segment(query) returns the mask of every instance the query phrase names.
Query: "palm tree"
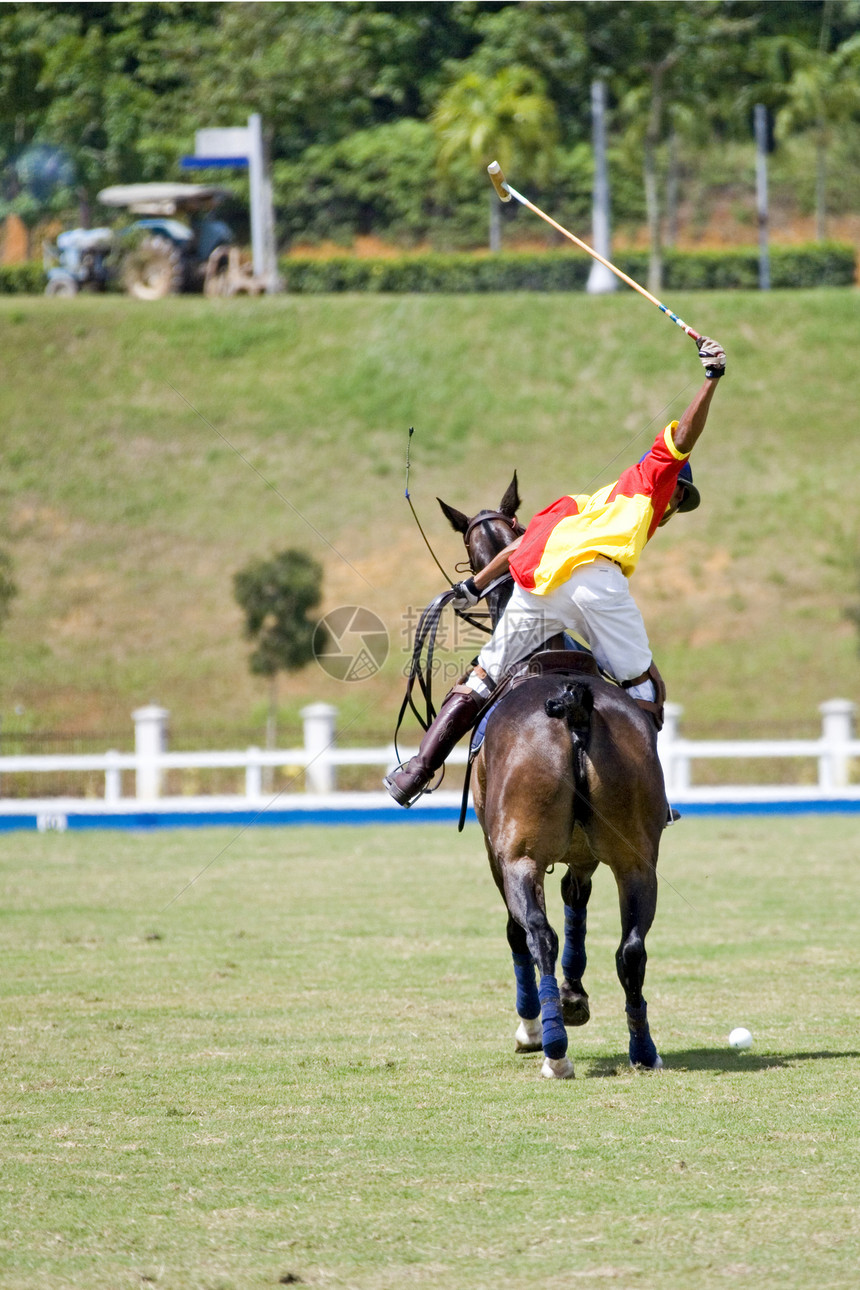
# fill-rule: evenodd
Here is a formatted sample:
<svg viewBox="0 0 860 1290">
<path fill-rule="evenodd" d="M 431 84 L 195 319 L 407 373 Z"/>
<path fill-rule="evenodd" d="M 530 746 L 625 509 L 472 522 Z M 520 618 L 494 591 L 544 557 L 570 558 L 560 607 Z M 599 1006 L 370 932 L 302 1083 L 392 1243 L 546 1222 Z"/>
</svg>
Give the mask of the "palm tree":
<svg viewBox="0 0 860 1290">
<path fill-rule="evenodd" d="M 781 138 L 808 129 L 812 134 L 816 156 L 815 210 L 817 240 L 825 240 L 827 225 L 827 157 L 837 127 L 860 113 L 860 36 L 854 35 L 831 52 L 826 52 L 824 32 L 816 50 L 796 39 L 787 37 L 774 41 L 774 52 L 789 64 L 791 76 L 784 88 L 784 102 L 776 117 L 776 132 Z"/>
<path fill-rule="evenodd" d="M 513 64 L 490 76 L 471 71 L 451 86 L 440 99 L 431 119 L 439 144 L 437 158 L 440 171 L 446 175 L 455 159 L 467 154 L 477 169 L 497 160 L 505 172 L 519 170 L 538 183 L 548 175 L 558 135 L 558 121 L 555 106 L 547 96 L 542 78 L 528 67 Z M 490 250 L 497 251 L 502 244 L 499 201 L 490 190 Z"/>
</svg>

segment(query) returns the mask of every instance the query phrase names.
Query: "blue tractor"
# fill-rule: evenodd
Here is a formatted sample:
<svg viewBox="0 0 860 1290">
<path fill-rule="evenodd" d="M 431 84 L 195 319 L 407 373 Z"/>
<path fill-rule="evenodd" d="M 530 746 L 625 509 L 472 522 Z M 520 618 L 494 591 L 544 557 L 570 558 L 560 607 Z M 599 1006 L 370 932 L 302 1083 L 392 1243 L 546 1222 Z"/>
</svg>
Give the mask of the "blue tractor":
<svg viewBox="0 0 860 1290">
<path fill-rule="evenodd" d="M 114 243 L 114 232 L 108 228 L 87 229 L 77 228 L 61 233 L 54 243 L 44 243 L 43 248 L 43 259 L 47 276 L 45 294 L 52 296 L 74 296 L 81 290 L 104 291 L 110 278 L 110 256 Z"/>
<path fill-rule="evenodd" d="M 260 293 L 264 288 L 233 241 L 232 230 L 213 213 L 225 190 L 209 186 L 178 183 L 144 183 L 114 186 L 100 191 L 98 197 L 104 206 L 126 209 L 139 218 L 118 233 L 106 228 L 92 230 L 74 229 L 60 235 L 46 253 L 47 295 L 72 295 L 81 289 L 101 290 L 112 280 L 119 280 L 127 292 L 137 299 L 152 301 L 177 293 L 202 291 L 208 296 Z"/>
<path fill-rule="evenodd" d="M 172 294 L 209 289 L 209 294 L 214 294 L 212 279 L 217 276 L 217 266 L 226 266 L 233 235 L 228 225 L 212 213 L 226 190 L 209 186 L 178 183 L 142 183 L 115 186 L 102 190 L 97 196 L 104 206 L 126 209 L 140 217 L 121 234 L 119 252 L 119 274 L 127 293 L 141 300 L 156 300 Z M 175 218 L 179 214 L 185 215 L 187 223 Z"/>
</svg>

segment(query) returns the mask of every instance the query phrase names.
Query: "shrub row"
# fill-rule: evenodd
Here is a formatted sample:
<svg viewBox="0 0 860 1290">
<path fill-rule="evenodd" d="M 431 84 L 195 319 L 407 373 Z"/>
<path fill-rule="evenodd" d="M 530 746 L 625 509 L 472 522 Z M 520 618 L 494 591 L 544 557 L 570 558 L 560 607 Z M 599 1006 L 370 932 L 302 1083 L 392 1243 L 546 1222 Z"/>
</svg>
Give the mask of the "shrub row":
<svg viewBox="0 0 860 1290">
<path fill-rule="evenodd" d="M 584 253 L 548 251 L 531 253 L 504 252 L 497 255 L 449 254 L 431 253 L 382 259 L 342 256 L 324 260 L 297 258 L 283 259 L 280 266 L 290 292 L 299 293 L 360 292 L 413 293 L 425 292 L 576 291 L 584 289 L 592 263 Z M 664 260 L 663 291 L 756 288 L 759 280 L 758 252 L 755 247 L 721 251 L 667 252 Z M 820 243 L 805 246 L 772 248 L 770 256 L 771 284 L 774 288 L 802 288 L 851 285 L 855 282 L 856 252 L 850 244 Z M 41 264 L 0 266 L 0 294 L 38 294 L 44 291 L 45 277 Z M 616 265 L 639 283 L 646 283 L 648 270 L 647 252 L 618 253 Z"/>
<path fill-rule="evenodd" d="M 345 292 L 407 292 L 578 291 L 584 289 L 592 262 L 583 254 L 561 251 L 530 253 L 505 252 L 497 255 L 429 254 L 385 259 L 340 257 L 323 260 L 293 258 L 282 260 L 281 267 L 289 291 L 297 293 Z M 666 252 L 664 263 L 663 290 L 756 289 L 759 283 L 759 259 L 756 247 L 722 251 Z M 851 285 L 855 282 L 856 252 L 850 244 L 820 243 L 809 246 L 772 248 L 770 256 L 771 285 L 775 288 L 801 288 Z M 640 283 L 647 281 L 648 257 L 647 252 L 619 253 L 615 262 L 619 268 Z"/>
<path fill-rule="evenodd" d="M 0 265 L 0 295 L 39 294 L 44 291 L 46 279 L 45 273 L 41 263 L 32 262 L 16 265 Z"/>
</svg>

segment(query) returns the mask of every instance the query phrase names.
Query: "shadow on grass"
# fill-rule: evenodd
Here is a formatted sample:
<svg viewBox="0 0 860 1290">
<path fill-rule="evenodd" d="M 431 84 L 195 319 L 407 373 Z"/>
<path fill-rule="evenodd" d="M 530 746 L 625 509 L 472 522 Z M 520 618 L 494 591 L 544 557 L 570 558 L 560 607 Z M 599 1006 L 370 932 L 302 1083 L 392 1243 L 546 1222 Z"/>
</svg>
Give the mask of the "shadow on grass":
<svg viewBox="0 0 860 1290">
<path fill-rule="evenodd" d="M 666 1071 L 710 1071 L 718 1073 L 754 1072 L 791 1067 L 797 1063 L 830 1060 L 853 1059 L 860 1057 L 860 1052 L 852 1050 L 842 1051 L 823 1050 L 815 1052 L 801 1052 L 783 1055 L 773 1054 L 755 1054 L 748 1052 L 728 1052 L 724 1049 L 703 1048 L 671 1052 L 661 1052 Z M 620 1054 L 616 1057 L 599 1059 L 592 1062 L 586 1078 L 607 1078 L 616 1076 L 630 1070 L 627 1054 Z"/>
</svg>

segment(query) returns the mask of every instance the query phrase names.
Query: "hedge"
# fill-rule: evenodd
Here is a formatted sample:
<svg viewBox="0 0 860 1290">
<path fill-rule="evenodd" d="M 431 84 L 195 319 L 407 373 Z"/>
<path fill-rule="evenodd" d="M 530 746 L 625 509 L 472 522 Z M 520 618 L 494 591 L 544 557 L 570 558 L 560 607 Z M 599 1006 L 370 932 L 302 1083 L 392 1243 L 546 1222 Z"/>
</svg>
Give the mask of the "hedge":
<svg viewBox="0 0 860 1290">
<path fill-rule="evenodd" d="M 46 277 L 44 269 L 41 263 L 31 262 L 22 264 L 10 265 L 0 265 L 0 295 L 37 294 L 44 292 Z"/>
<path fill-rule="evenodd" d="M 581 291 L 585 286 L 592 263 L 584 253 L 563 251 L 529 253 L 507 252 L 491 255 L 430 253 L 381 259 L 343 256 L 327 259 L 284 258 L 279 265 L 290 293 L 366 292 L 404 293 L 433 292 L 451 293 L 507 291 Z M 758 250 L 751 247 L 727 250 L 664 253 L 663 291 L 758 288 Z M 851 244 L 817 243 L 798 247 L 772 247 L 770 255 L 771 284 L 775 288 L 801 288 L 854 285 L 857 253 Z M 0 294 L 40 294 L 44 291 L 45 275 L 40 263 L 0 267 Z M 617 266 L 638 282 L 647 282 L 648 252 L 622 252 L 616 255 Z"/>
<path fill-rule="evenodd" d="M 288 290 L 295 293 L 349 292 L 407 292 L 576 291 L 584 289 L 592 262 L 583 254 L 563 251 L 530 253 L 502 252 L 497 255 L 427 254 L 384 259 L 337 257 L 325 260 L 286 257 L 280 263 Z M 663 289 L 669 291 L 739 288 L 754 289 L 758 287 L 759 264 L 757 247 L 721 251 L 667 252 L 664 258 Z M 851 244 L 818 243 L 808 246 L 772 248 L 769 256 L 772 288 L 801 288 L 854 285 L 857 253 Z M 629 252 L 616 255 L 616 265 L 638 282 L 647 282 L 648 252 Z"/>
</svg>

